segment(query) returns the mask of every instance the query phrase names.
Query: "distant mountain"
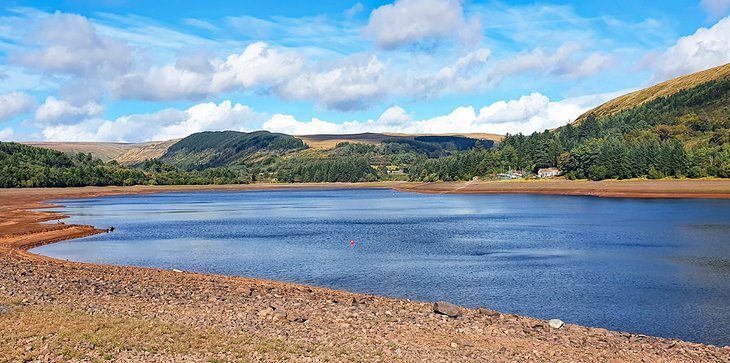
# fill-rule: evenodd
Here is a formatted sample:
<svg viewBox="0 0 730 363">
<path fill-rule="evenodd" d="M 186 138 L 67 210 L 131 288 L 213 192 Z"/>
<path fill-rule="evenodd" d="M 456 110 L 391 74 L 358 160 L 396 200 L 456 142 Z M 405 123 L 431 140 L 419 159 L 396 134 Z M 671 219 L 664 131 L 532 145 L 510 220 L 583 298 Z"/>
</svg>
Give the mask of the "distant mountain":
<svg viewBox="0 0 730 363">
<path fill-rule="evenodd" d="M 581 115 L 573 124 L 578 124 L 589 117 L 594 117 L 599 118 L 613 115 L 619 112 L 637 107 L 660 98 L 667 98 L 680 92 L 690 90 L 696 87 L 712 81 L 720 81 L 730 78 L 730 63 L 724 65 L 698 72 L 678 77 L 641 90 L 637 91 L 618 97 L 595 108 Z"/>
<path fill-rule="evenodd" d="M 183 139 L 173 139 L 173 140 L 136 143 L 88 142 L 22 142 L 23 144 L 51 149 L 72 154 L 81 153 L 90 153 L 96 158 L 106 161 L 114 160 L 123 165 L 137 166 L 147 160 L 161 158 L 171 146 Z M 324 134 L 293 136 L 303 141 L 306 146 L 315 149 L 333 149 L 338 144 L 344 142 L 375 145 L 380 144 L 385 140 L 391 141 L 400 140 L 413 140 L 424 137 L 451 136 L 482 140 L 484 145 L 488 147 L 502 139 L 502 135 L 482 133 L 446 134 L 435 134 L 431 135 L 423 134 L 379 133 L 360 133 L 356 134 Z"/>
<path fill-rule="evenodd" d="M 386 140 L 413 140 L 420 137 L 459 137 L 496 142 L 500 141 L 504 137 L 502 135 L 483 133 L 464 133 L 442 134 L 414 134 L 392 133 L 369 133 L 343 134 L 326 134 L 304 135 L 298 135 L 297 137 L 304 141 L 308 146 L 318 149 L 330 149 L 335 147 L 338 143 L 345 142 L 367 144 L 379 144 Z"/>
<path fill-rule="evenodd" d="M 223 166 L 232 166 L 257 163 L 267 163 L 267 159 L 272 161 L 277 157 L 293 152 L 305 149 L 307 147 L 302 140 L 290 135 L 261 131 L 249 132 L 251 133 L 232 131 L 210 131 L 192 134 L 171 145 L 159 159 L 164 162 L 188 170 L 202 170 L 207 168 Z"/>
</svg>

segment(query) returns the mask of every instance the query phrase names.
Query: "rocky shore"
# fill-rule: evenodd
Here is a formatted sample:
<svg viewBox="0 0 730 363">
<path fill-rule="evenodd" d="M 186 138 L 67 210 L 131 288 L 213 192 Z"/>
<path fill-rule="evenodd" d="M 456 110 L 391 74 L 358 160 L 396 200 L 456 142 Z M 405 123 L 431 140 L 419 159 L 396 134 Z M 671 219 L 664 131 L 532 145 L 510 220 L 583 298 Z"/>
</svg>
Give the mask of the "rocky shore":
<svg viewBox="0 0 730 363">
<path fill-rule="evenodd" d="M 34 246 L 101 232 L 93 227 L 38 222 L 59 219 L 59 215 L 28 210 L 43 207 L 43 201 L 49 199 L 137 192 L 155 192 L 155 188 L 71 188 L 38 191 L 28 190 L 0 191 L 0 357 L 0 361 L 194 361 L 213 362 L 236 361 L 475 361 L 518 362 L 526 361 L 730 362 L 730 347 L 718 347 L 675 340 L 611 331 L 500 313 L 489 309 L 466 309 L 446 303 L 418 302 L 337 291 L 315 287 L 254 279 L 139 268 L 76 263 L 45 258 L 26 251 Z"/>
</svg>

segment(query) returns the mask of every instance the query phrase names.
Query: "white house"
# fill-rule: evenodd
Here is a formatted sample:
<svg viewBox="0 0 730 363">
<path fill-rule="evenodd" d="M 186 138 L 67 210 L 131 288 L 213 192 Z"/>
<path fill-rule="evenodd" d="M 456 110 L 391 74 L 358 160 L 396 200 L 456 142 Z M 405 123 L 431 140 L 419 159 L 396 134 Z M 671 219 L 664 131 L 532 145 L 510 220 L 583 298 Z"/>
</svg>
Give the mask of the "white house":
<svg viewBox="0 0 730 363">
<path fill-rule="evenodd" d="M 556 167 L 552 167 L 550 168 L 540 168 L 537 173 L 539 178 L 549 178 L 554 177 L 559 175 L 560 173 L 559 169 L 555 168 Z"/>
</svg>

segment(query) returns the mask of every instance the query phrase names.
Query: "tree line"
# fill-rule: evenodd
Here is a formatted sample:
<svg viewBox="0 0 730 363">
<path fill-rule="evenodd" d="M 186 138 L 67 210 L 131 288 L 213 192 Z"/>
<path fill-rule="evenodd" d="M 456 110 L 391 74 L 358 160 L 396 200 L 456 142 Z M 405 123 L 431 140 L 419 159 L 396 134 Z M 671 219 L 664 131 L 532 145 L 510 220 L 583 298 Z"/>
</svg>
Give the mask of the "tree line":
<svg viewBox="0 0 730 363">
<path fill-rule="evenodd" d="M 570 124 L 551 131 L 537 132 L 530 135 L 507 135 L 500 144 L 491 150 L 478 148 L 433 159 L 420 159 L 408 168 L 409 179 L 423 181 L 450 180 L 468 180 L 475 176 L 488 177 L 512 168 L 535 173 L 539 168 L 558 167 L 567 178 L 600 180 L 610 178 L 623 179 L 641 177 L 655 178 L 672 177 L 730 177 L 730 79 L 708 82 L 691 89 L 682 91 L 668 97 L 661 97 L 642 105 L 605 117 L 589 116 L 576 125 Z"/>
<path fill-rule="evenodd" d="M 130 168 L 122 166 L 114 161 L 105 163 L 89 154 L 82 153 L 71 155 L 53 150 L 35 147 L 14 143 L 0 142 L 0 187 L 8 188 L 19 187 L 62 187 L 87 186 L 169 185 L 219 184 L 248 183 L 251 179 L 250 175 L 241 171 L 235 171 L 224 168 L 212 168 L 201 171 L 187 172 L 168 165 L 164 165 L 157 160 L 148 162 L 141 168 Z"/>
</svg>

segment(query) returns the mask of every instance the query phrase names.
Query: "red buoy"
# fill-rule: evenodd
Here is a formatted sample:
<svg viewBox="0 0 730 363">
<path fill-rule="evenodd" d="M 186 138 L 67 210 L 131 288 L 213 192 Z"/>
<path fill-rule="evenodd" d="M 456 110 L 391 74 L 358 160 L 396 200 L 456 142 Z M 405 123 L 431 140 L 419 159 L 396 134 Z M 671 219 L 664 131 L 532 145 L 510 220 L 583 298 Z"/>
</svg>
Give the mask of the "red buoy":
<svg viewBox="0 0 730 363">
<path fill-rule="evenodd" d="M 353 248 L 355 244 L 355 242 L 356 241 L 352 240 L 351 239 L 350 244 Z"/>
</svg>

